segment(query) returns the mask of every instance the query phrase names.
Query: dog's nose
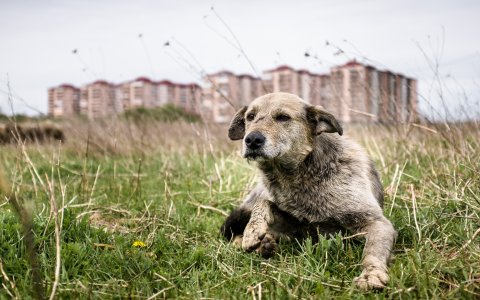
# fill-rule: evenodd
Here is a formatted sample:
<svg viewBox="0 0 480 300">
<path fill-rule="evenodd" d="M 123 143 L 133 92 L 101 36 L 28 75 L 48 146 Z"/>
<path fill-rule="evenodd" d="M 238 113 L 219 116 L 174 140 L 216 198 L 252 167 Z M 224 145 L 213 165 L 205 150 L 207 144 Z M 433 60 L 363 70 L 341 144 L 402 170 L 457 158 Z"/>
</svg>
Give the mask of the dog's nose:
<svg viewBox="0 0 480 300">
<path fill-rule="evenodd" d="M 254 132 L 249 133 L 245 139 L 246 146 L 251 149 L 254 150 L 259 148 L 264 145 L 265 141 L 265 136 L 263 136 L 260 132 L 256 131 L 252 131 Z"/>
</svg>

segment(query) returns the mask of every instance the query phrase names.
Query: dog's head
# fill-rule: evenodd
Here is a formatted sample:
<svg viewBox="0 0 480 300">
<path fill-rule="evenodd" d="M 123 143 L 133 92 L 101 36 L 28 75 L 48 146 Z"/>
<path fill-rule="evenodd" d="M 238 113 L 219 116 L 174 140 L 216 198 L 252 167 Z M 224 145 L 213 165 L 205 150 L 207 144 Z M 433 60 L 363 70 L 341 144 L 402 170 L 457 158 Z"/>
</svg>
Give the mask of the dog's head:
<svg viewBox="0 0 480 300">
<path fill-rule="evenodd" d="M 337 133 L 342 135 L 343 131 L 340 125 L 333 115 L 323 110 L 318 106 L 312 106 L 295 95 L 286 93 L 272 93 L 260 97 L 251 102 L 250 106 L 245 106 L 238 111 L 231 122 L 229 130 L 229 139 L 234 140 L 243 139 L 243 157 L 259 161 L 267 161 L 275 159 L 293 161 L 300 161 L 312 151 L 315 136 L 324 133 Z"/>
</svg>

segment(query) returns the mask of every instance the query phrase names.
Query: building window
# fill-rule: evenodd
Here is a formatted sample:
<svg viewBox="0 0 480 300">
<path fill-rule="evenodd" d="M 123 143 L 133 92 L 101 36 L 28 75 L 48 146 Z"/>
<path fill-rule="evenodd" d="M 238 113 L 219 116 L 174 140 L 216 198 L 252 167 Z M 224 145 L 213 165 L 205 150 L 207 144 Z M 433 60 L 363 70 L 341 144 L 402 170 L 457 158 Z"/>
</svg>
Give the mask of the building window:
<svg viewBox="0 0 480 300">
<path fill-rule="evenodd" d="M 92 93 L 92 97 L 94 98 L 98 98 L 97 99 L 101 97 L 101 93 L 100 89 L 93 89 Z"/>
<path fill-rule="evenodd" d="M 280 74 L 279 77 L 279 85 L 280 91 L 288 92 L 292 92 L 292 76 L 288 74 Z"/>
</svg>

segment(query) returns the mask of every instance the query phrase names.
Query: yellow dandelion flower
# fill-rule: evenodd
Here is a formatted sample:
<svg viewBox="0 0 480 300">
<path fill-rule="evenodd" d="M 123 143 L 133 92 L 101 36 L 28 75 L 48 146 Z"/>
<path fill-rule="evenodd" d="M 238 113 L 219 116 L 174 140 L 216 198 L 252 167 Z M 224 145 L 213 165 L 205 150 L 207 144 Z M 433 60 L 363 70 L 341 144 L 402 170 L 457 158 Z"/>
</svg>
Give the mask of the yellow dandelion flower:
<svg viewBox="0 0 480 300">
<path fill-rule="evenodd" d="M 144 242 L 140 241 L 134 241 L 132 245 L 133 247 L 144 248 L 146 247 L 146 244 Z"/>
</svg>

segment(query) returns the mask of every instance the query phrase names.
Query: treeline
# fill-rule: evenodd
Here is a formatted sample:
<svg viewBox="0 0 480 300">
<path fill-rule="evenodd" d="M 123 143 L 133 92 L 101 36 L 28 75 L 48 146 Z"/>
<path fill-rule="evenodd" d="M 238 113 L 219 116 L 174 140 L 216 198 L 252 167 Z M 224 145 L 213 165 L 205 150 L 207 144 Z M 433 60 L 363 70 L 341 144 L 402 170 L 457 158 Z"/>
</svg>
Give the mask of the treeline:
<svg viewBox="0 0 480 300">
<path fill-rule="evenodd" d="M 190 123 L 202 121 L 199 115 L 189 112 L 188 112 L 181 108 L 172 104 L 167 104 L 162 106 L 153 108 L 145 108 L 141 107 L 125 111 L 122 115 L 123 118 L 136 122 L 147 121 L 172 122 L 181 121 L 185 121 Z"/>
</svg>

